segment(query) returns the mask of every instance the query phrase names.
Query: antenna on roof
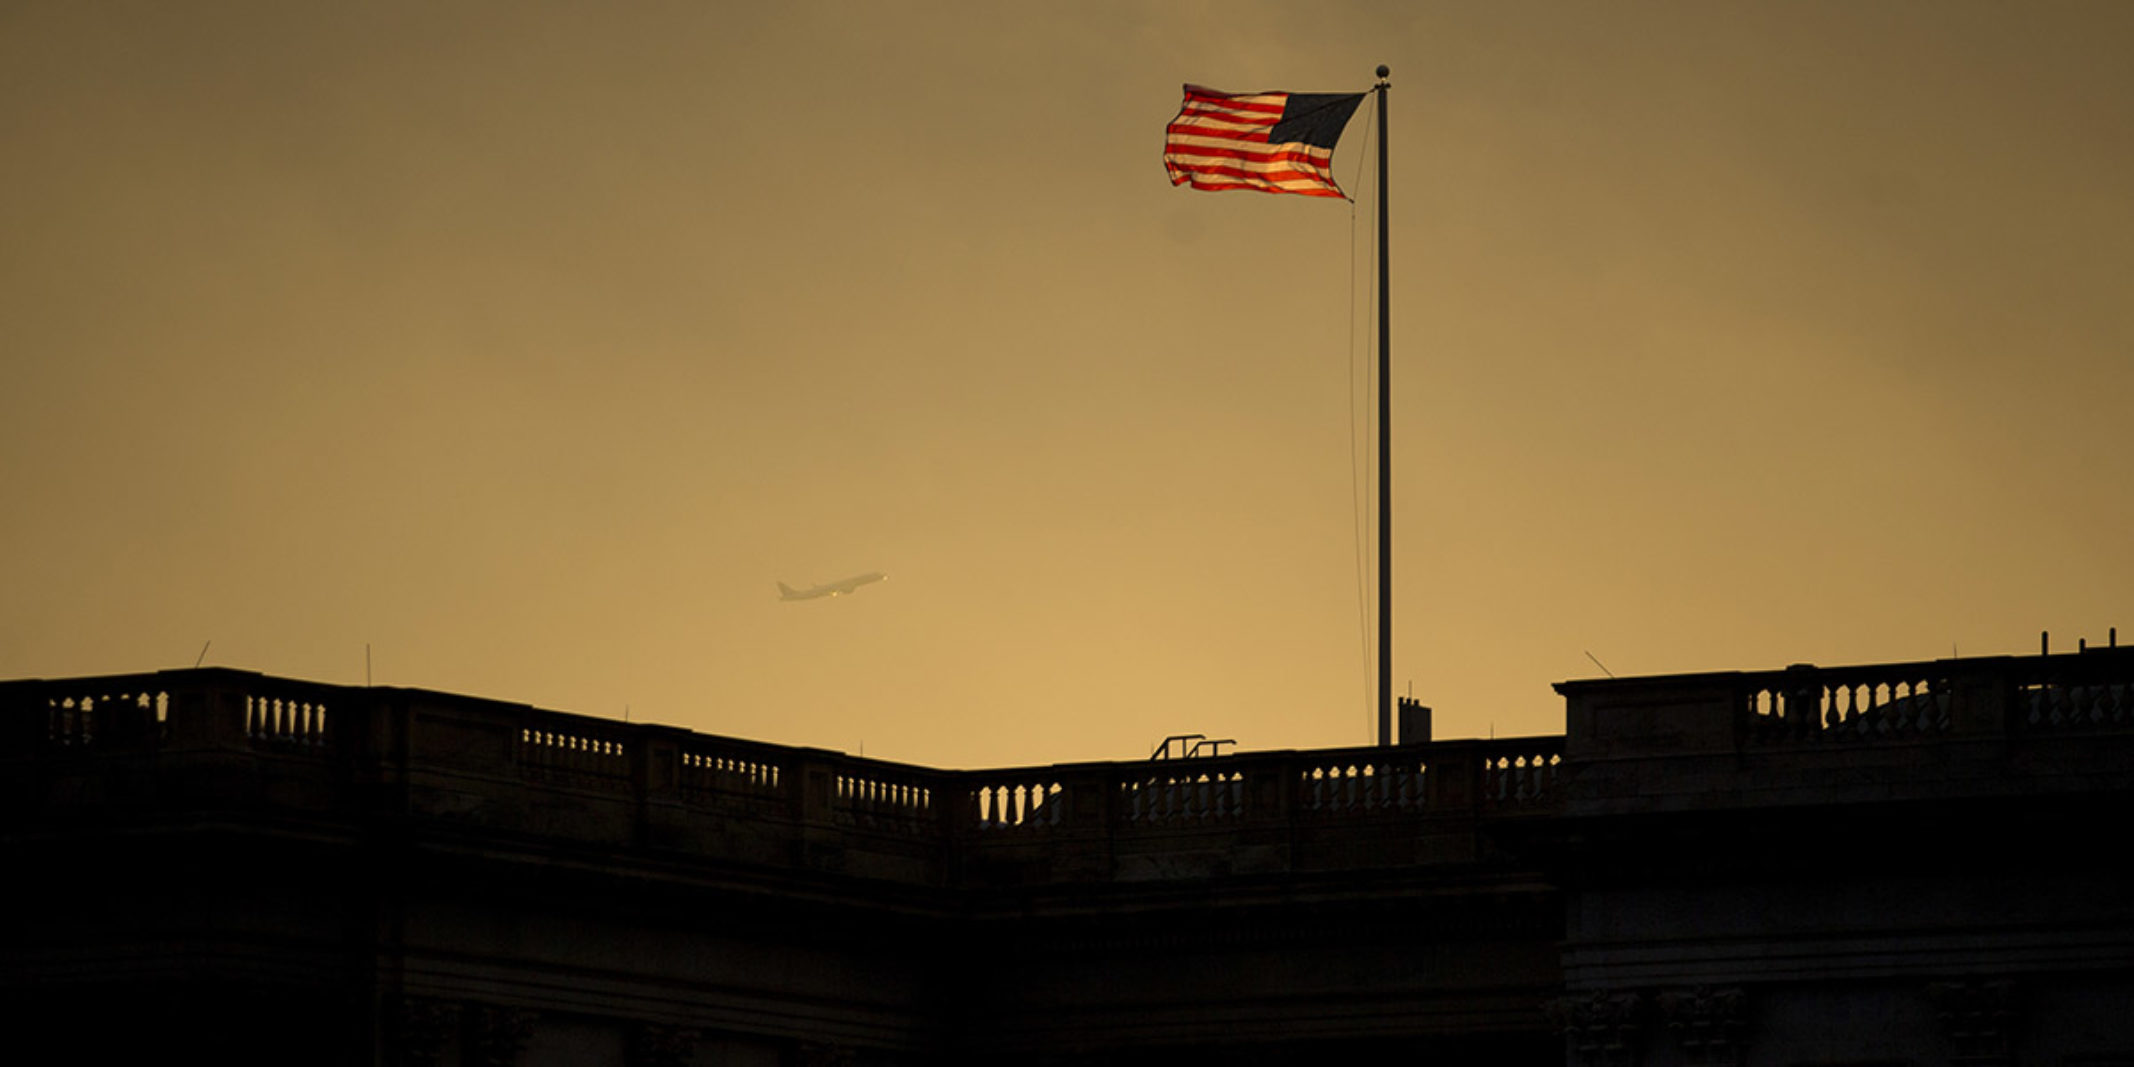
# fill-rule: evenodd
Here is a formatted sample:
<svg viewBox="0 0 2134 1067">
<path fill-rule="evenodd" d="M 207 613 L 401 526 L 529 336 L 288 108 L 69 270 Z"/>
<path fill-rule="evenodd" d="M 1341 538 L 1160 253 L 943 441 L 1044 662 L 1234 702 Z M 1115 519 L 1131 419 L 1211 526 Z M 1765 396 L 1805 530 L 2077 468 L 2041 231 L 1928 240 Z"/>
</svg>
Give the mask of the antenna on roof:
<svg viewBox="0 0 2134 1067">
<path fill-rule="evenodd" d="M 1601 670 L 1611 678 L 1615 678 L 1615 675 L 1589 651 L 1585 651 L 1584 653 L 1588 659 L 1595 663 Z"/>
<path fill-rule="evenodd" d="M 194 666 L 195 670 L 199 668 L 204 660 L 205 654 L 211 644 L 211 638 L 204 643 L 201 651 L 197 657 Z"/>
</svg>

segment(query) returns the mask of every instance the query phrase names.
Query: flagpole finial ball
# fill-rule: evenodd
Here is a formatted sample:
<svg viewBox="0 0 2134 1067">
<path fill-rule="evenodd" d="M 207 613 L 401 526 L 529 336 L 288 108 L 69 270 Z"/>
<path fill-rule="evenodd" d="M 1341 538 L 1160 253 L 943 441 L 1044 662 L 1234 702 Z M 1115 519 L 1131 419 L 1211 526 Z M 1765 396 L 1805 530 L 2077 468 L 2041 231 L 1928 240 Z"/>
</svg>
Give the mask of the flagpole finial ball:
<svg viewBox="0 0 2134 1067">
<path fill-rule="evenodd" d="M 1376 72 L 1377 77 L 1381 79 L 1389 78 L 1390 72 L 1390 68 L 1382 64 L 1377 67 Z"/>
</svg>

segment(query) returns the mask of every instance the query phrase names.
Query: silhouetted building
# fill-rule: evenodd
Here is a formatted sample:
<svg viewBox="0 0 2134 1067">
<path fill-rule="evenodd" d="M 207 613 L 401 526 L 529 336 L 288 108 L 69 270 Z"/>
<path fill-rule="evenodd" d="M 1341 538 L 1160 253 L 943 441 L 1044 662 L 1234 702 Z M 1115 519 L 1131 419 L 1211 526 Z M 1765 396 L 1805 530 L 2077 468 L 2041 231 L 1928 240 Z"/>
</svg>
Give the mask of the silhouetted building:
<svg viewBox="0 0 2134 1067">
<path fill-rule="evenodd" d="M 314 685 L 224 669 L 0 684 L 0 860 L 12 892 L 0 969 L 10 1049 L 56 1049 L 81 1062 L 189 1060 L 419 1064 L 1163 1064 L 1446 1063 L 1618 1065 L 2134 1065 L 2134 882 L 2124 870 L 2134 798 L 2134 653 L 2115 649 L 2068 655 L 1563 683 L 1565 736 L 951 773 L 416 690 Z"/>
</svg>

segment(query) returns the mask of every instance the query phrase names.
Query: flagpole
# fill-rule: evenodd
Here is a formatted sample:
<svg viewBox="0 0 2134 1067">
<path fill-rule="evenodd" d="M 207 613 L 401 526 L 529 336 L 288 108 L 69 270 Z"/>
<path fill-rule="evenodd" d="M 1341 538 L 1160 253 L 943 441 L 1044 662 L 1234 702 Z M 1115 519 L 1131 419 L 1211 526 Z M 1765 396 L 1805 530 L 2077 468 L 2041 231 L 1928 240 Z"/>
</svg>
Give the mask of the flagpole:
<svg viewBox="0 0 2134 1067">
<path fill-rule="evenodd" d="M 1392 535 L 1389 358 L 1390 334 L 1388 248 L 1389 233 L 1387 121 L 1386 106 L 1390 67 L 1380 64 L 1376 70 L 1378 138 L 1378 299 L 1379 321 L 1378 366 L 1379 485 L 1378 490 L 1379 655 L 1378 670 L 1378 744 L 1383 747 L 1393 744 L 1392 621 Z"/>
</svg>

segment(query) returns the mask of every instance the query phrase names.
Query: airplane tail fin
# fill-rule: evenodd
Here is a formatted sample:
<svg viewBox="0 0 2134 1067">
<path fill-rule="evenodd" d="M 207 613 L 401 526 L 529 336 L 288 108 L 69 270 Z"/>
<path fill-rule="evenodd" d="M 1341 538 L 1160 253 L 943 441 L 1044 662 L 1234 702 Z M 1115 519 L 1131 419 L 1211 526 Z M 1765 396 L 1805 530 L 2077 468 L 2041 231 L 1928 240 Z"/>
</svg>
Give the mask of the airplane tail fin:
<svg viewBox="0 0 2134 1067">
<path fill-rule="evenodd" d="M 781 595 L 781 599 L 795 599 L 797 591 L 781 581 L 776 584 Z"/>
</svg>

